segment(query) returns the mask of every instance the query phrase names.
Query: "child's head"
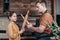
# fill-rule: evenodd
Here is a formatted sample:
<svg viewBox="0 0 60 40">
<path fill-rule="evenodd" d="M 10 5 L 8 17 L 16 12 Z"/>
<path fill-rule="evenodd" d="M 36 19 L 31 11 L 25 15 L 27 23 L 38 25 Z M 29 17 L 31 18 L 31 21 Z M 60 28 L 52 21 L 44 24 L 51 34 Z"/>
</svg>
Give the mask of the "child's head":
<svg viewBox="0 0 60 40">
<path fill-rule="evenodd" d="M 8 14 L 8 19 L 11 21 L 16 21 L 17 19 L 17 14 L 13 11 L 9 11 Z"/>
</svg>

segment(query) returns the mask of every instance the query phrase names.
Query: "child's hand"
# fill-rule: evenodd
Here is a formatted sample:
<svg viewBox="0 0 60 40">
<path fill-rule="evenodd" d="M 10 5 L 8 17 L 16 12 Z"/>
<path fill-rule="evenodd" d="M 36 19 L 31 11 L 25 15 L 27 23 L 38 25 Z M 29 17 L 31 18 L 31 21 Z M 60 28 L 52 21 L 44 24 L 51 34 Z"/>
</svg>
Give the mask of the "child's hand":
<svg viewBox="0 0 60 40">
<path fill-rule="evenodd" d="M 23 29 L 21 29 L 19 33 L 21 34 L 25 31 L 24 27 Z"/>
</svg>

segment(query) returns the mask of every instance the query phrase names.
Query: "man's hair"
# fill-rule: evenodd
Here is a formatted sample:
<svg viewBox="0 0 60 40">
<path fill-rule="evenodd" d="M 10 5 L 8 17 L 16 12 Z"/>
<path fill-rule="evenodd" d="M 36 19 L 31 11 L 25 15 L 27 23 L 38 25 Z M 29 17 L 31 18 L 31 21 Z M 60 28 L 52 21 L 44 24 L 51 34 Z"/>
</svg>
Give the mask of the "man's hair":
<svg viewBox="0 0 60 40">
<path fill-rule="evenodd" d="M 44 5 L 47 6 L 47 2 L 45 0 L 41 0 L 40 4 L 41 3 L 42 3 L 46 4 Z"/>
<path fill-rule="evenodd" d="M 41 2 L 39 1 L 37 1 L 35 5 L 37 5 L 37 3 L 39 3 L 44 6 L 47 7 L 47 4 L 45 0 L 41 0 Z"/>
</svg>

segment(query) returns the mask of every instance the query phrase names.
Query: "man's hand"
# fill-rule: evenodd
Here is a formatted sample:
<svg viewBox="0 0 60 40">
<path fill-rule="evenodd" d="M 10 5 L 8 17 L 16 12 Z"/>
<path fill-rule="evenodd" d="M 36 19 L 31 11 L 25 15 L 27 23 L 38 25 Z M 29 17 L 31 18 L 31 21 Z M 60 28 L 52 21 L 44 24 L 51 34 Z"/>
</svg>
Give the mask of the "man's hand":
<svg viewBox="0 0 60 40">
<path fill-rule="evenodd" d="M 27 23 L 27 28 L 32 28 L 33 26 L 30 22 L 28 25 Z"/>
</svg>

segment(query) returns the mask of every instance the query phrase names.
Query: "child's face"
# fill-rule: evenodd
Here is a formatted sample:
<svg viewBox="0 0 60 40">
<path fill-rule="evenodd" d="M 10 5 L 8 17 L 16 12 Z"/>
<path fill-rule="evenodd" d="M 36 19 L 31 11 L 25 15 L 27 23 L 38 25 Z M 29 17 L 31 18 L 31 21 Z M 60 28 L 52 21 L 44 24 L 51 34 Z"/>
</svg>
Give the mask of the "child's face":
<svg viewBox="0 0 60 40">
<path fill-rule="evenodd" d="M 16 21 L 17 20 L 17 16 L 16 13 L 12 13 L 14 14 L 10 17 L 8 18 L 12 21 Z"/>
</svg>

